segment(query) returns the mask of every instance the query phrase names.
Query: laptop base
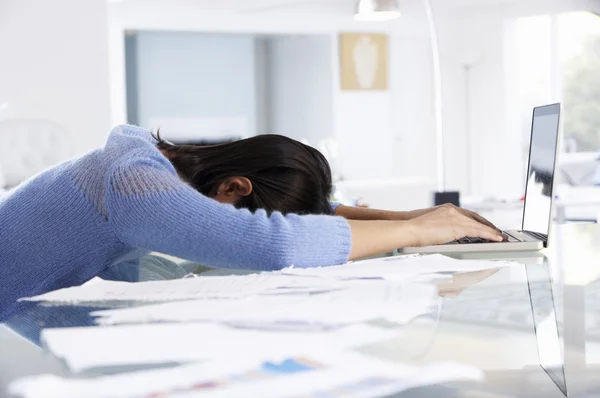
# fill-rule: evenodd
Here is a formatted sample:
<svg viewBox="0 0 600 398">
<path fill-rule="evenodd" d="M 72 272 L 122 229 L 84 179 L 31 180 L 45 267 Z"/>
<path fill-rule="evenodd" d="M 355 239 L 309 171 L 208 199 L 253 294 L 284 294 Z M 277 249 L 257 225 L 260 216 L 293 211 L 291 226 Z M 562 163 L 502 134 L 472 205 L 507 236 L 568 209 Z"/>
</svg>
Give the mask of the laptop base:
<svg viewBox="0 0 600 398">
<path fill-rule="evenodd" d="M 538 251 L 544 248 L 543 242 L 539 241 L 532 241 L 528 242 L 509 242 L 487 243 L 461 244 L 451 244 L 420 247 L 409 247 L 397 249 L 399 254 L 408 254 L 459 253 L 466 253 L 483 252 L 487 253 L 494 252 L 503 252 Z"/>
</svg>

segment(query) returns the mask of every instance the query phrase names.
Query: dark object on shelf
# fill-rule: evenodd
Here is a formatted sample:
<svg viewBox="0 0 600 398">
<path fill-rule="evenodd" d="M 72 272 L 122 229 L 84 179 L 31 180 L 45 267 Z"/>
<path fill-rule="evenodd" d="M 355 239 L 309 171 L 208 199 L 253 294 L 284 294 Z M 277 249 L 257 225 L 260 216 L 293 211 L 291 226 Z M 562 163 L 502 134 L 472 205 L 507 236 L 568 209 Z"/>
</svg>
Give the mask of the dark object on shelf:
<svg viewBox="0 0 600 398">
<path fill-rule="evenodd" d="M 434 206 L 437 206 L 448 203 L 454 204 L 455 206 L 460 207 L 460 193 L 457 191 L 447 191 L 443 192 L 434 192 Z"/>
</svg>

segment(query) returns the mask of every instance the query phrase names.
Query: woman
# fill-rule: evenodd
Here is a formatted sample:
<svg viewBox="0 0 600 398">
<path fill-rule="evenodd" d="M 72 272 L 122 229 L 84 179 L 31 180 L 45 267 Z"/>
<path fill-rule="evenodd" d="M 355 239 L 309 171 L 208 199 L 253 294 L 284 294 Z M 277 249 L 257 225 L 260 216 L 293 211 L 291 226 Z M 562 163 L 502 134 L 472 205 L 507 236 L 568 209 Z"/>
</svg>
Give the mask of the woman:
<svg viewBox="0 0 600 398">
<path fill-rule="evenodd" d="M 148 131 L 132 126 L 119 126 L 111 131 L 104 147 L 75 160 L 64 163 L 29 180 L 0 201 L 0 322 L 14 313 L 14 303 L 19 298 L 85 282 L 114 264 L 151 251 L 157 251 L 215 267 L 245 268 L 274 270 L 293 265 L 297 267 L 325 266 L 386 252 L 399 247 L 445 243 L 466 236 L 502 241 L 502 234 L 476 215 L 445 206 L 440 208 L 409 213 L 393 213 L 340 206 L 335 209 L 336 218 L 329 215 L 333 211 L 327 202 L 331 187 L 330 169 L 325 160 L 318 152 L 292 140 L 276 136 L 261 136 L 217 147 L 176 146 L 155 138 Z"/>
</svg>

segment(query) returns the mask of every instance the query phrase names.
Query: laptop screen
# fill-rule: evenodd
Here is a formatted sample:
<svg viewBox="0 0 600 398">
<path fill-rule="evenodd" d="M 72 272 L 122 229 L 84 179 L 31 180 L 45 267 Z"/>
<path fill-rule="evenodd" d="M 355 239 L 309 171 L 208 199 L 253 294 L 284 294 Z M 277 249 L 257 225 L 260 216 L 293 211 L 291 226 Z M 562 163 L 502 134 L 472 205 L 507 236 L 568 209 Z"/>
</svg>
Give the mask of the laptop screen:
<svg viewBox="0 0 600 398">
<path fill-rule="evenodd" d="M 522 230 L 540 233 L 548 235 L 551 215 L 552 198 L 559 125 L 560 104 L 554 104 L 535 108 L 533 115 L 531 138 L 523 218 Z"/>
</svg>

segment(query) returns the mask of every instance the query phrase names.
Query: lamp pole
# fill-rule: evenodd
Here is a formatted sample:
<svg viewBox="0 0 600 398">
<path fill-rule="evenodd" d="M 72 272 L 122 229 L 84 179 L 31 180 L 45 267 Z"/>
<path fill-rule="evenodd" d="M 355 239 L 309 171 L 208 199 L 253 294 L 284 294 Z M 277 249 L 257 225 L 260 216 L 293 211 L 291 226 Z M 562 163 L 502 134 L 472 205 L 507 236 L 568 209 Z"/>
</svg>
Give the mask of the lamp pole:
<svg viewBox="0 0 600 398">
<path fill-rule="evenodd" d="M 423 2 L 426 13 L 430 37 L 433 67 L 434 89 L 434 113 L 436 145 L 436 169 L 437 189 L 435 201 L 438 201 L 438 194 L 442 194 L 445 192 L 444 145 L 444 137 L 442 81 L 439 42 L 435 18 L 430 0 L 423 0 Z M 355 20 L 383 20 L 384 15 L 388 19 L 394 19 L 400 16 L 397 0 L 358 0 L 356 9 Z M 458 192 L 449 193 L 449 194 L 458 196 Z M 374 18 L 379 14 L 382 18 Z"/>
<path fill-rule="evenodd" d="M 434 109 L 436 148 L 436 162 L 437 192 L 445 192 L 444 146 L 444 136 L 443 132 L 444 127 L 443 118 L 443 95 L 442 86 L 441 65 L 438 34 L 434 15 L 430 0 L 423 0 L 427 18 L 430 36 L 433 66 L 434 90 Z"/>
</svg>

